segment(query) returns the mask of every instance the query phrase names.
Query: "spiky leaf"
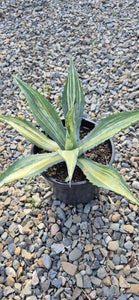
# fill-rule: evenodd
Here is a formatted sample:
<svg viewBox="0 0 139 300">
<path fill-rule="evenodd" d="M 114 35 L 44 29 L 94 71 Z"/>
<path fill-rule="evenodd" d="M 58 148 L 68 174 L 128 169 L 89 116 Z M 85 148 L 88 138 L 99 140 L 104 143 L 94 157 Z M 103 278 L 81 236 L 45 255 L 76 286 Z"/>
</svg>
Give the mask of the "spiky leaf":
<svg viewBox="0 0 139 300">
<path fill-rule="evenodd" d="M 101 119 L 92 131 L 83 139 L 79 142 L 79 144 L 80 154 L 86 151 L 87 150 L 92 148 L 98 145 L 112 137 L 119 132 L 132 124 L 136 123 L 139 119 L 139 110 L 134 110 L 136 111 L 127 111 L 114 114 L 108 116 L 108 117 Z"/>
<path fill-rule="evenodd" d="M 59 117 L 57 112 L 55 109 L 47 99 L 35 89 L 31 87 L 27 84 L 15 77 L 14 77 L 19 87 L 23 93 L 33 114 L 35 119 L 37 122 L 41 127 L 50 137 L 56 141 L 59 146 L 63 149 L 65 144 L 65 129 L 60 118 Z"/>
<path fill-rule="evenodd" d="M 76 136 L 78 140 L 79 138 L 79 134 L 80 126 L 84 108 L 85 100 L 83 92 L 77 73 L 73 62 L 71 57 L 70 62 L 70 64 L 69 71 L 67 79 L 62 95 L 62 106 L 65 118 L 66 120 L 68 112 L 70 111 L 73 106 L 73 105 L 75 101 L 75 116 L 76 132 Z"/>
<path fill-rule="evenodd" d="M 115 192 L 125 197 L 134 203 L 139 205 L 139 200 L 134 197 L 131 192 L 129 188 L 125 182 L 122 177 L 114 167 L 106 165 L 99 164 L 89 159 L 82 157 L 80 158 L 79 158 L 77 163 L 78 165 L 91 183 L 99 187 L 105 188 Z"/>
<path fill-rule="evenodd" d="M 71 186 L 71 182 L 74 171 L 77 161 L 78 153 L 78 149 L 73 149 L 75 150 L 67 150 L 61 151 L 63 150 L 58 150 L 58 152 L 62 157 L 65 161 L 67 166 L 68 172 L 68 177 L 70 186 Z"/>
<path fill-rule="evenodd" d="M 76 130 L 75 113 L 75 104 L 73 104 L 73 105 L 69 112 L 68 113 L 66 120 L 66 136 L 65 149 L 67 150 L 71 150 L 76 148 L 77 144 L 76 134 Z"/>
<path fill-rule="evenodd" d="M 50 139 L 36 128 L 32 123 L 25 120 L 17 117 L 12 117 L 0 115 L 0 120 L 7 123 L 11 126 L 16 130 L 30 142 L 40 148 L 50 151 L 56 151 L 59 147 L 57 143 Z"/>
<path fill-rule="evenodd" d="M 29 155 L 25 157 L 22 157 L 13 162 L 13 164 L 8 167 L 5 171 L 0 174 L 0 187 L 1 187 L 6 184 L 22 178 L 30 177 L 38 175 L 50 167 L 64 160 L 62 158 L 58 153 L 54 152 L 52 153 L 43 154 Z"/>
</svg>

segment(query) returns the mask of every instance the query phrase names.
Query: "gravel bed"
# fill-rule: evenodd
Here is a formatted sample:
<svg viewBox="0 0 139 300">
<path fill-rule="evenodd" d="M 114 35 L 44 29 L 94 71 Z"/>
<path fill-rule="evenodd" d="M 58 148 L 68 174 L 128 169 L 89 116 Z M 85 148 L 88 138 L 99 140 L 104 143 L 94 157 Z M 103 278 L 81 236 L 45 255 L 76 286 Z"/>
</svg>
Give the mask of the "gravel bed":
<svg viewBox="0 0 139 300">
<path fill-rule="evenodd" d="M 75 207 L 65 205 L 54 198 L 50 188 L 42 176 L 28 180 L 24 179 L 6 186 L 0 189 L 0 299 L 52 300 L 97 299 L 139 300 L 139 210 L 137 206 L 130 203 L 123 198 L 111 192 L 101 190 L 97 199 L 84 206 L 82 204 Z M 23 0 L 2 0 L 0 11 L 0 100 L 0 114 L 17 116 L 32 120 L 32 115 L 23 96 L 15 84 L 12 75 L 16 75 L 43 93 L 54 104 L 61 116 L 60 96 L 68 71 L 70 53 L 72 54 L 85 94 L 85 116 L 95 121 L 111 113 L 126 110 L 139 108 L 139 90 L 137 44 L 137 40 L 139 36 L 138 19 L 138 2 L 133 0 L 115 1 L 88 0 L 84 1 L 70 0 Z M 114 164 L 127 181 L 133 192 L 137 196 L 139 188 L 139 150 L 138 146 L 139 130 L 138 123 L 117 135 L 114 139 L 116 154 Z M 4 169 L 16 158 L 30 153 L 31 145 L 8 125 L 0 123 L 0 172 Z"/>
</svg>

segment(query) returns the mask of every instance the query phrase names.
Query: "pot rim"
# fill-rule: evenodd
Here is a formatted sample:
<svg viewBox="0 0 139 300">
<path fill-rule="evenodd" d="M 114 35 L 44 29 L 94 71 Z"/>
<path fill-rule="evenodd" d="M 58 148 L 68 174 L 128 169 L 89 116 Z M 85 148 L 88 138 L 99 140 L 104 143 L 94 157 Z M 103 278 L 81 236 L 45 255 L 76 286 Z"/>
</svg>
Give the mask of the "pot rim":
<svg viewBox="0 0 139 300">
<path fill-rule="evenodd" d="M 61 185 L 67 187 L 65 186 L 69 186 L 69 183 L 61 182 L 46 174 L 46 172 L 42 172 L 41 174 L 48 180 L 52 182 L 53 183 Z M 112 165 L 113 161 L 114 161 L 115 151 L 114 143 L 112 138 L 108 139 L 109 143 L 110 141 L 111 151 L 111 157 L 110 162 L 106 165 Z M 85 184 L 89 183 L 90 185 L 90 183 L 86 178 L 85 180 L 76 182 L 71 182 L 71 186 L 76 186 Z M 82 121 L 85 121 L 87 123 L 93 123 L 91 124 L 96 125 L 96 122 L 93 121 L 85 118 L 82 118 Z M 31 152 L 31 154 L 34 154 L 34 146 L 36 145 L 32 145 Z"/>
</svg>

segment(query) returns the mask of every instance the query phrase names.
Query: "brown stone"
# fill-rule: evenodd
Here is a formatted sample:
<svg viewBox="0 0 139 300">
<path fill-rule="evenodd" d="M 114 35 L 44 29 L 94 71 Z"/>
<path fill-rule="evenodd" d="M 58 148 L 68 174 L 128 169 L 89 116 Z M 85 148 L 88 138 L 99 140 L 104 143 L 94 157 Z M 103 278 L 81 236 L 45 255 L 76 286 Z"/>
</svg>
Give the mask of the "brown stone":
<svg viewBox="0 0 139 300">
<path fill-rule="evenodd" d="M 29 260 L 32 258 L 32 254 L 28 252 L 24 249 L 22 249 L 22 257 Z"/>
<path fill-rule="evenodd" d="M 122 275 L 120 275 L 119 280 L 119 286 L 122 288 L 129 288 L 130 286 L 130 285 L 125 279 Z"/>
<path fill-rule="evenodd" d="M 114 222 L 118 222 L 121 216 L 119 213 L 114 213 L 116 214 L 112 215 L 112 221 Z"/>
<path fill-rule="evenodd" d="M 21 152 L 25 149 L 24 148 L 22 145 L 18 145 L 17 149 L 20 153 Z"/>
<path fill-rule="evenodd" d="M 20 266 L 17 271 L 17 278 L 19 278 L 22 273 L 23 270 L 21 266 Z"/>
<path fill-rule="evenodd" d="M 22 286 L 23 285 L 19 283 L 15 283 L 14 287 L 17 292 L 19 293 L 21 290 Z"/>
<path fill-rule="evenodd" d="M 20 199 L 20 201 L 26 201 L 27 198 L 26 195 L 23 195 Z"/>
<path fill-rule="evenodd" d="M 15 283 L 15 281 L 13 277 L 9 275 L 10 276 L 8 276 L 6 281 L 8 286 L 13 287 Z"/>
<path fill-rule="evenodd" d="M 119 241 L 118 240 L 116 241 L 110 241 L 108 245 L 108 249 L 114 251 L 116 251 L 119 247 Z"/>
<path fill-rule="evenodd" d="M 19 248 L 18 246 L 15 250 L 14 254 L 18 256 L 20 254 L 21 250 L 20 246 Z"/>
<path fill-rule="evenodd" d="M 133 233 L 134 229 L 135 228 L 131 225 L 125 225 L 123 226 L 123 230 L 124 230 L 130 233 Z"/>
<path fill-rule="evenodd" d="M 130 289 L 127 290 L 127 293 L 135 294 L 138 295 L 139 293 L 139 284 L 130 284 Z"/>
<path fill-rule="evenodd" d="M 108 251 L 104 248 L 100 248 L 100 250 L 103 256 L 106 257 L 107 257 L 108 253 Z"/>
<path fill-rule="evenodd" d="M 3 212 L 3 210 L 0 210 L 0 218 Z"/>
<path fill-rule="evenodd" d="M 138 205 L 134 205 L 130 203 L 129 204 L 130 209 L 134 210 L 132 211 L 137 211 L 138 209 Z"/>
<path fill-rule="evenodd" d="M 76 272 L 77 268 L 77 266 L 68 262 L 62 261 L 64 262 L 61 262 L 63 269 L 66 273 L 72 276 L 74 276 Z"/>
<path fill-rule="evenodd" d="M 107 277 L 103 279 L 103 281 L 104 285 L 109 286 L 111 286 L 111 283 L 110 276 L 107 276 Z"/>
<path fill-rule="evenodd" d="M 93 244 L 88 244 L 86 245 L 85 246 L 84 251 L 87 252 L 91 251 L 93 247 Z"/>
<path fill-rule="evenodd" d="M 42 262 L 41 259 L 38 259 L 37 263 L 40 267 L 45 268 L 45 267 Z"/>
<path fill-rule="evenodd" d="M 130 265 L 126 265 L 123 271 L 126 277 L 127 276 L 130 274 Z"/>
</svg>

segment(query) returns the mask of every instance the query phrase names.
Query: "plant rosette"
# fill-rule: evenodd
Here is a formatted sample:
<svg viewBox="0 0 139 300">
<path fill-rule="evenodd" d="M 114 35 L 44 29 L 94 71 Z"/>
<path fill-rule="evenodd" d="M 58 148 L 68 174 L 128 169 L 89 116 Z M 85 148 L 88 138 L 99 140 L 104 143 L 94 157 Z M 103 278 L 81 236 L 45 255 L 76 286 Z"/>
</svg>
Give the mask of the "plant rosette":
<svg viewBox="0 0 139 300">
<path fill-rule="evenodd" d="M 71 188 L 64 178 L 68 179 L 68 176 L 66 168 L 66 164 L 63 162 L 59 164 L 50 168 L 42 173 L 45 179 L 47 180 L 53 191 L 54 196 L 58 199 L 67 204 L 75 206 L 80 203 L 85 204 L 95 199 L 98 195 L 99 191 L 98 187 L 93 185 L 87 180 L 79 167 L 76 167 L 74 172 L 73 177 L 71 184 Z M 86 153 L 89 157 L 104 164 L 108 163 L 109 165 L 113 164 L 115 152 L 113 140 L 109 138 L 109 140 L 91 150 Z M 95 127 L 96 123 L 90 120 L 82 118 L 82 120 L 80 129 L 81 135 L 84 135 L 84 131 L 89 133 Z M 36 146 L 34 144 L 31 149 L 31 153 L 34 154 L 40 153 L 44 151 Z M 65 120 L 63 120 L 63 124 L 65 124 Z"/>
<path fill-rule="evenodd" d="M 139 205 L 139 200 L 135 197 L 122 177 L 117 170 L 112 166 L 95 162 L 92 158 L 87 157 L 86 152 L 92 149 L 106 141 L 122 130 L 139 121 L 139 110 L 127 111 L 113 114 L 101 119 L 91 131 L 84 137 L 80 139 L 80 128 L 84 110 L 85 100 L 82 88 L 74 65 L 72 59 L 70 59 L 70 64 L 69 71 L 62 95 L 62 108 L 65 120 L 65 127 L 53 105 L 41 94 L 36 90 L 16 77 L 14 77 L 16 82 L 23 93 L 38 125 L 42 128 L 43 132 L 38 129 L 30 122 L 24 119 L 16 117 L 12 117 L 4 115 L 0 115 L 0 121 L 6 122 L 16 130 L 30 142 L 37 147 L 47 151 L 47 153 L 40 153 L 19 158 L 12 163 L 7 169 L 0 174 L 0 187 L 16 180 L 23 178 L 27 178 L 38 175 L 45 171 L 51 167 L 64 161 L 67 167 L 69 187 L 70 189 L 74 172 L 76 165 L 80 168 L 88 181 L 95 186 L 107 189 L 119 194 L 134 203 Z"/>
</svg>

